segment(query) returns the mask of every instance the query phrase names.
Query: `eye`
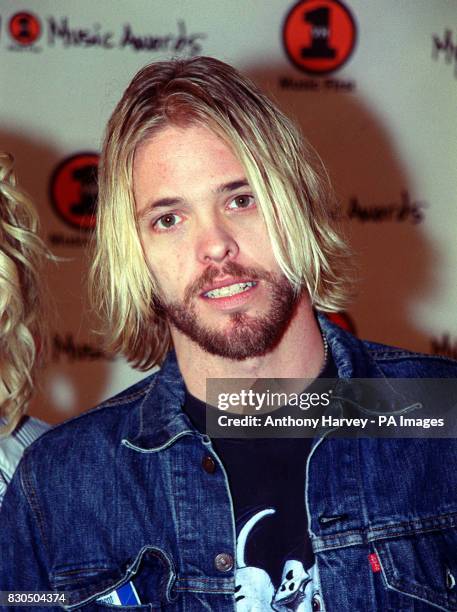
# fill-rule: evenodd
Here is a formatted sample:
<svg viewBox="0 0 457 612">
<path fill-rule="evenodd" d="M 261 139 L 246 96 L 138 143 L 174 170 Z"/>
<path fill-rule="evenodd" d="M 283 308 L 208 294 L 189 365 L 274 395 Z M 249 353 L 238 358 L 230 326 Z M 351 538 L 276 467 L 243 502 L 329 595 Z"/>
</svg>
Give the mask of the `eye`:
<svg viewBox="0 0 457 612">
<path fill-rule="evenodd" d="M 154 229 L 158 231 L 166 231 L 172 228 L 177 225 L 181 221 L 181 217 L 175 213 L 167 213 L 156 220 L 153 224 Z"/>
<path fill-rule="evenodd" d="M 253 196 L 249 195 L 239 195 L 234 198 L 229 202 L 228 207 L 231 210 L 251 208 L 255 206 L 255 200 Z"/>
</svg>

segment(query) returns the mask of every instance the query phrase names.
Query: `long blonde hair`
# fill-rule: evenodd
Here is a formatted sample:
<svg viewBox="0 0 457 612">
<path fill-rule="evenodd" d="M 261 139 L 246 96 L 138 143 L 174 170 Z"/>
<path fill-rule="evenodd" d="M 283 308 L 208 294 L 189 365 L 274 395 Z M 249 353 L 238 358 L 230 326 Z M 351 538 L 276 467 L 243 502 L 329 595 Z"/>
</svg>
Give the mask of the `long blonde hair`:
<svg viewBox="0 0 457 612">
<path fill-rule="evenodd" d="M 44 261 L 48 254 L 47 248 L 37 234 L 38 228 L 38 216 L 30 198 L 17 186 L 13 166 L 13 159 L 8 153 L 0 152 L 0 388 L 0 414 L 6 421 L 6 425 L 0 428 L 0 435 L 6 435 L 12 432 L 25 412 L 33 390 L 36 367 L 47 348 L 46 320 L 44 314 L 43 280 L 42 273 Z"/>
<path fill-rule="evenodd" d="M 244 167 L 261 209 L 276 258 L 283 272 L 297 291 L 306 288 L 316 309 L 329 312 L 341 310 L 346 303 L 349 286 L 347 273 L 348 248 L 331 221 L 335 206 L 333 191 L 321 161 L 293 123 L 250 81 L 230 66 L 213 58 L 200 57 L 187 60 L 175 60 L 150 64 L 142 69 L 133 79 L 113 113 L 107 127 L 100 163 L 96 242 L 90 285 L 92 304 L 106 325 L 105 335 L 110 349 L 124 354 L 137 368 L 146 369 L 161 363 L 170 344 L 168 325 L 154 306 L 157 287 L 145 263 L 136 220 L 132 178 L 134 154 L 140 144 L 168 125 L 203 125 L 210 128 L 228 143 Z"/>
</svg>

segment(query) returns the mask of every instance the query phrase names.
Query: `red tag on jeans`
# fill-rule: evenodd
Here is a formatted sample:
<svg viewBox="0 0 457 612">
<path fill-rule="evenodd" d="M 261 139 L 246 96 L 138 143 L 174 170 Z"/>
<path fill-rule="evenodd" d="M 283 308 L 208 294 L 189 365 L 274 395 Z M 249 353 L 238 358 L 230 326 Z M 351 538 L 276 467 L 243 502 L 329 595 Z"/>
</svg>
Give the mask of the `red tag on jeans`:
<svg viewBox="0 0 457 612">
<path fill-rule="evenodd" d="M 380 572 L 381 568 L 378 557 L 376 553 L 371 553 L 373 554 L 369 554 L 368 558 L 370 563 L 371 568 L 374 574 L 375 573 Z"/>
</svg>

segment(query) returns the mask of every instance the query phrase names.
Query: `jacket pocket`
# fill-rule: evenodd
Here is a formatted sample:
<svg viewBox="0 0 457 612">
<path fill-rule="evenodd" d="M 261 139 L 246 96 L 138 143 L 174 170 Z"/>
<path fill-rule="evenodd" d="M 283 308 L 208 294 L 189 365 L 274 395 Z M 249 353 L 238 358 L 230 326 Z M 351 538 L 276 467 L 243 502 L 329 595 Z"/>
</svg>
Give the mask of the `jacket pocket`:
<svg viewBox="0 0 457 612">
<path fill-rule="evenodd" d="M 451 528 L 440 531 L 420 533 L 388 540 L 375 542 L 374 546 L 379 558 L 387 587 L 421 601 L 437 609 L 448 611 L 457 611 L 457 529 Z"/>
<path fill-rule="evenodd" d="M 142 548 L 134 559 L 118 566 L 105 563 L 94 562 L 83 565 L 67 565 L 56 570 L 51 577 L 51 583 L 54 590 L 65 593 L 68 599 L 65 609 L 73 611 L 79 610 L 83 612 L 117 610 L 169 610 L 168 604 L 172 602 L 171 595 L 171 589 L 174 582 L 174 572 L 173 565 L 169 557 L 163 552 L 155 548 L 146 546 Z M 132 586 L 131 591 L 138 595 L 139 603 L 124 605 L 113 603 L 117 598 L 116 594 L 125 589 L 126 585 Z"/>
</svg>

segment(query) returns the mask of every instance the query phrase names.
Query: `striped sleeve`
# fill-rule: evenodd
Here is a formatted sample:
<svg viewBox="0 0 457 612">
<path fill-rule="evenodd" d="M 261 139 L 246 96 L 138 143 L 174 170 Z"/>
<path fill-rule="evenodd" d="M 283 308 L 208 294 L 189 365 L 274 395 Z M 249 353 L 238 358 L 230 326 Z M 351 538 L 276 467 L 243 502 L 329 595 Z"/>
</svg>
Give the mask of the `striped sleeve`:
<svg viewBox="0 0 457 612">
<path fill-rule="evenodd" d="M 14 431 L 7 437 L 0 440 L 0 507 L 3 500 L 6 488 L 10 481 L 26 447 L 28 446 L 37 438 L 49 428 L 49 425 L 35 418 L 29 417 L 25 417 Z"/>
</svg>

